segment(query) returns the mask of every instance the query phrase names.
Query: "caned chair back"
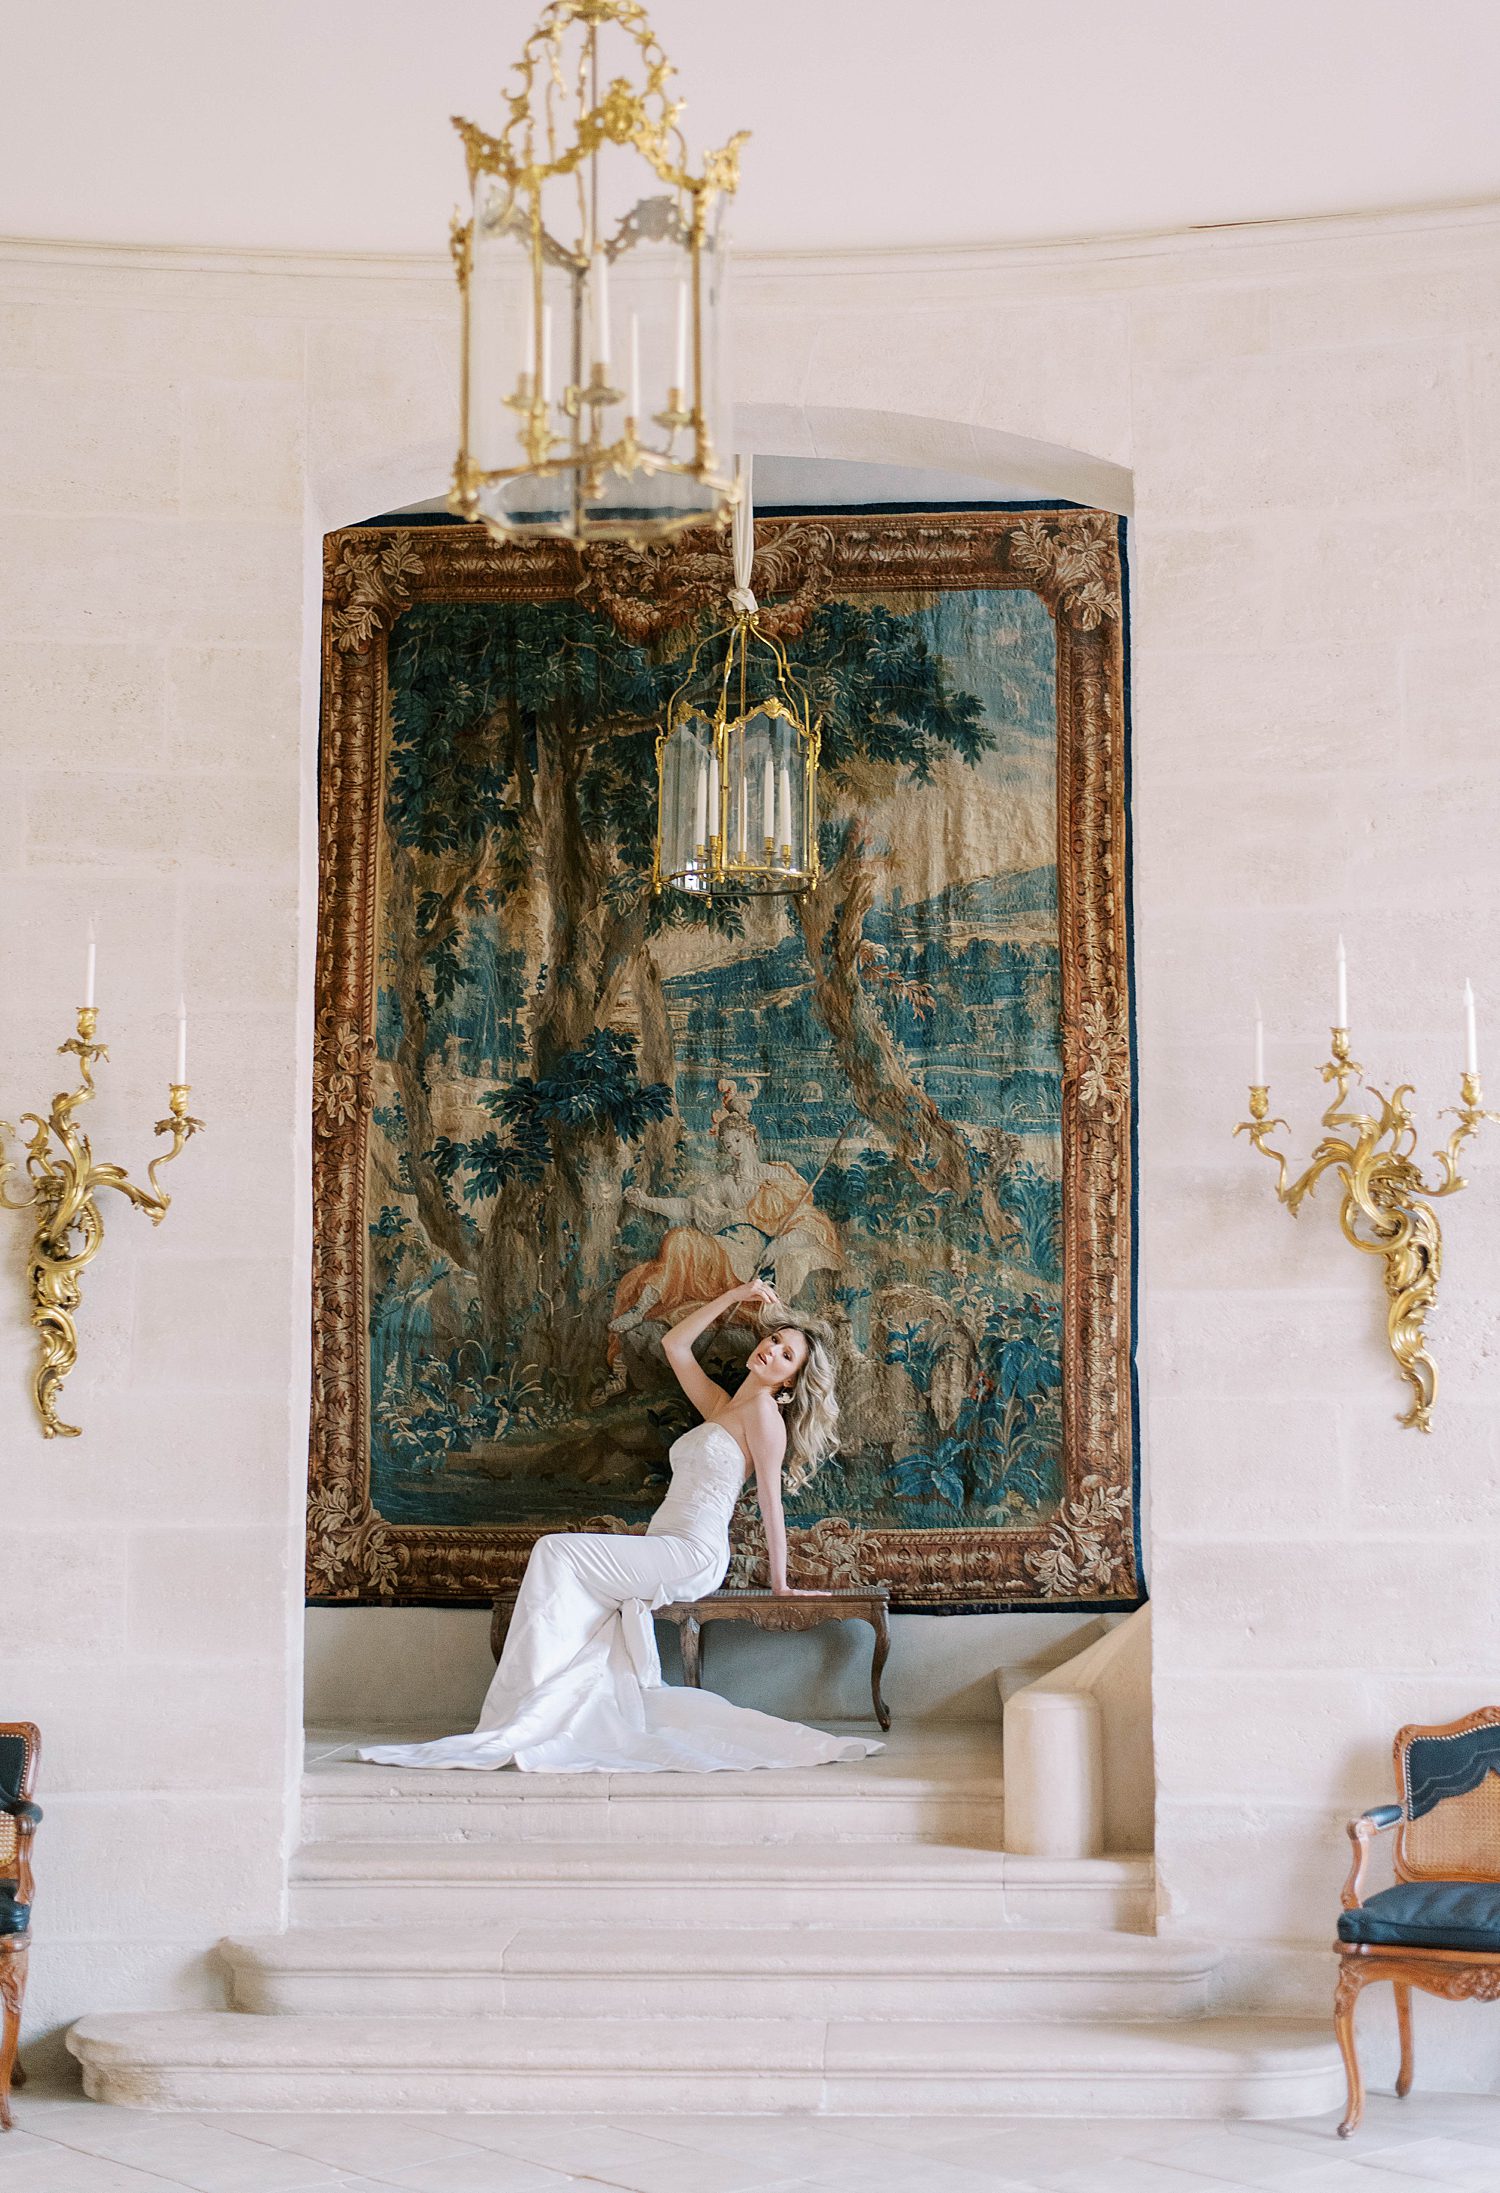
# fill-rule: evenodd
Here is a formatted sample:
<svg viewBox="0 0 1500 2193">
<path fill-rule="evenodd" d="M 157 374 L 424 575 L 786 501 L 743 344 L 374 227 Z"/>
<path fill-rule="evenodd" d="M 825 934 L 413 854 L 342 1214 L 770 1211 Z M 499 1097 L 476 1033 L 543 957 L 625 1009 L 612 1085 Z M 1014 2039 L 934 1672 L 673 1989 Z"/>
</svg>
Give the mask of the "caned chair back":
<svg viewBox="0 0 1500 2193">
<path fill-rule="evenodd" d="M 1398 1732 L 1394 1747 L 1397 1784 L 1405 1812 L 1395 1848 L 1395 1873 L 1400 1880 L 1500 1880 L 1500 1707 L 1487 1707 L 1448 1725 L 1409 1725 Z"/>
<path fill-rule="evenodd" d="M 29 1799 L 33 1795 L 40 1744 L 40 1730 L 31 1723 L 0 1724 L 0 1794 L 13 1798 Z M 0 1812 L 0 1877 L 6 1876 L 15 1865 L 18 1838 L 16 1821 L 7 1814 Z"/>
</svg>

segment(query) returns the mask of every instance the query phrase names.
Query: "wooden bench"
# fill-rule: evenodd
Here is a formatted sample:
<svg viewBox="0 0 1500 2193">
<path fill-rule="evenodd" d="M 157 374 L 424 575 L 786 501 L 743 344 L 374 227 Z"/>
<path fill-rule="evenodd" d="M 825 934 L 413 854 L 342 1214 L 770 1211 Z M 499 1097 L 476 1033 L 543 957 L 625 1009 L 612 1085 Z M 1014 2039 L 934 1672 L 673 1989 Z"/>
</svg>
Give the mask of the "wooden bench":
<svg viewBox="0 0 1500 2193">
<path fill-rule="evenodd" d="M 881 1676 L 890 1651 L 889 1586 L 882 1584 L 837 1589 L 808 1596 L 777 1597 L 768 1590 L 722 1590 L 693 1601 L 667 1604 L 655 1610 L 656 1618 L 678 1626 L 684 1683 L 701 1688 L 702 1628 L 717 1621 L 740 1621 L 762 1630 L 803 1633 L 831 1621 L 855 1619 L 869 1623 L 874 1633 L 870 1688 L 875 1716 L 882 1731 L 890 1728 L 890 1714 L 882 1695 Z M 517 1595 L 511 1589 L 495 1597 L 491 1627 L 491 1649 L 498 1662 Z"/>
</svg>

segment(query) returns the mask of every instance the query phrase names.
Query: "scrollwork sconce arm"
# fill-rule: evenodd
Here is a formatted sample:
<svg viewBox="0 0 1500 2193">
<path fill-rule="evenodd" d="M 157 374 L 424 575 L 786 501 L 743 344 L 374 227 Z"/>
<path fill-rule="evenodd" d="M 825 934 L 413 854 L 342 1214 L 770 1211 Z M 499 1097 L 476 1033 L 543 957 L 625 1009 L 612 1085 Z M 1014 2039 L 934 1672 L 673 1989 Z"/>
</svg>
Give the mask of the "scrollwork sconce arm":
<svg viewBox="0 0 1500 2193">
<path fill-rule="evenodd" d="M 194 1134 L 204 1131 L 204 1122 L 188 1113 L 187 1104 L 191 1086 L 187 1084 L 172 1084 L 169 1093 L 169 1115 L 154 1123 L 154 1134 L 171 1136 L 171 1149 L 158 1153 L 150 1162 L 147 1169 L 151 1192 L 148 1198 L 140 1189 L 129 1189 L 139 1208 L 147 1211 L 154 1224 L 159 1224 L 171 1202 L 170 1194 L 162 1188 L 158 1177 L 159 1169 L 174 1160 Z M 129 1185 L 122 1180 L 112 1184 L 125 1188 Z"/>
<path fill-rule="evenodd" d="M 1466 1073 L 1461 1082 L 1462 1101 L 1458 1107 L 1445 1107 L 1438 1117 L 1453 1117 L 1459 1122 L 1444 1147 L 1433 1154 L 1443 1172 L 1438 1185 L 1423 1191 L 1430 1196 L 1444 1196 L 1461 1190 L 1468 1184 L 1458 1170 L 1458 1159 L 1464 1143 L 1473 1135 L 1482 1122 L 1500 1120 L 1500 1113 L 1483 1108 L 1482 1092 L 1477 1075 Z"/>
<path fill-rule="evenodd" d="M 1254 1086 L 1250 1092 L 1251 1118 L 1238 1124 L 1233 1132 L 1247 1135 L 1254 1148 L 1277 1165 L 1276 1195 L 1296 1217 L 1304 1200 L 1313 1193 L 1324 1174 L 1333 1167 L 1343 1175 L 1358 1162 L 1358 1145 L 1328 1135 L 1316 1148 L 1311 1162 L 1295 1180 L 1288 1179 L 1289 1157 L 1271 1145 L 1270 1137 L 1278 1127 L 1290 1131 L 1287 1120 L 1269 1115 L 1268 1089 Z M 1356 1122 L 1351 1116 L 1331 1111 L 1324 1115 L 1324 1126 Z"/>
<path fill-rule="evenodd" d="M 1287 1156 L 1271 1146 L 1269 1138 L 1277 1128 L 1289 1129 L 1288 1122 L 1282 1118 L 1269 1116 L 1269 1095 L 1267 1086 L 1252 1085 L 1250 1092 L 1251 1119 L 1240 1122 L 1234 1129 L 1235 1136 L 1246 1134 L 1255 1149 L 1278 1166 L 1276 1190 L 1279 1201 L 1287 1201 Z"/>
</svg>

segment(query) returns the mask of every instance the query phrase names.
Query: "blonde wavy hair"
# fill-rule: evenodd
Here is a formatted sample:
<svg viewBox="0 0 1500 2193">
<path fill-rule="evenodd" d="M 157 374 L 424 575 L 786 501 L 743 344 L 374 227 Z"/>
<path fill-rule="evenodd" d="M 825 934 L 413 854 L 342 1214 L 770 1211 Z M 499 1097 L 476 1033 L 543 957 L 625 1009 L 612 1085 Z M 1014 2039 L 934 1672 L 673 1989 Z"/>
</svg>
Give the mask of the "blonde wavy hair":
<svg viewBox="0 0 1500 2193">
<path fill-rule="evenodd" d="M 799 1491 L 837 1449 L 839 1408 L 836 1390 L 836 1375 L 828 1328 L 817 1321 L 784 1314 L 759 1318 L 760 1338 L 785 1331 L 800 1331 L 808 1345 L 805 1360 L 789 1386 L 776 1396 L 786 1420 L 787 1450 L 782 1486 L 787 1493 Z"/>
</svg>

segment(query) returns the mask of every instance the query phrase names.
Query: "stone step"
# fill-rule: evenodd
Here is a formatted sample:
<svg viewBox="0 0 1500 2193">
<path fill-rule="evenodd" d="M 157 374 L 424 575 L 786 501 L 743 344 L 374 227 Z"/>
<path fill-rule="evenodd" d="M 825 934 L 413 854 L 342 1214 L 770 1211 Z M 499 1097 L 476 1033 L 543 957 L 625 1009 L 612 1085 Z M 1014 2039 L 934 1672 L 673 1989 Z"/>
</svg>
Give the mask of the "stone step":
<svg viewBox="0 0 1500 2193">
<path fill-rule="evenodd" d="M 255 2013 L 640 2018 L 680 2018 L 687 2003 L 709 2018 L 818 2016 L 844 2020 L 1177 2019 L 1201 2016 L 1220 1954 L 1210 1945 L 1122 1932 L 931 1930 L 873 1925 L 859 1930 L 807 1927 L 654 1930 L 634 1927 L 505 1928 L 441 1927 L 300 1928 L 221 1944 L 235 2009 Z"/>
<path fill-rule="evenodd" d="M 1286 2118 L 1324 2112 L 1343 2098 L 1339 2058 L 1327 2025 L 1233 2018 L 1181 2023 L 938 2022 L 717 2019 L 258 2017 L 234 2013 L 140 2013 L 91 2015 L 68 2035 L 90 2097 L 109 2103 L 191 2111 L 521 2111 L 534 2113 L 795 2112 L 1050 2116 Z"/>
<path fill-rule="evenodd" d="M 304 1784 L 302 1842 L 356 1841 L 634 1842 L 692 1844 L 730 1839 L 736 1843 L 944 1842 L 979 1848 L 1000 1848 L 1003 1838 L 1003 1807 L 999 1777 L 988 1790 L 942 1786 L 884 1787 L 852 1793 L 812 1792 L 803 1787 L 726 1788 L 727 1777 L 672 1777 L 673 1788 L 642 1787 L 646 1776 L 592 1777 L 616 1786 L 578 1791 L 529 1786 L 513 1795 L 518 1777 L 498 1793 L 453 1788 L 459 1777 L 449 1773 L 442 1791 Z M 674 1786 L 690 1780 L 710 1787 L 689 1790 Z"/>
<path fill-rule="evenodd" d="M 857 1843 L 725 1846 L 501 1842 L 417 1843 L 399 1841 L 317 1843 L 300 1849 L 291 1867 L 290 1918 L 299 1927 L 494 1925 L 559 1929 L 630 1924 L 645 1928 L 753 1928 L 795 1926 L 993 1929 L 1006 1926 L 1141 1932 L 1153 1925 L 1153 1867 L 1150 1858 L 1048 1859 L 938 1845 Z"/>
<path fill-rule="evenodd" d="M 962 1726 L 902 1732 L 874 1757 L 818 1769 L 762 1770 L 749 1774 L 534 1774 L 396 1769 L 315 1753 L 303 1779 L 302 1841 L 467 1841 L 749 1843 L 857 1841 L 945 1842 L 980 1848 L 1001 1847 L 1003 1810 L 998 1730 Z"/>
</svg>

